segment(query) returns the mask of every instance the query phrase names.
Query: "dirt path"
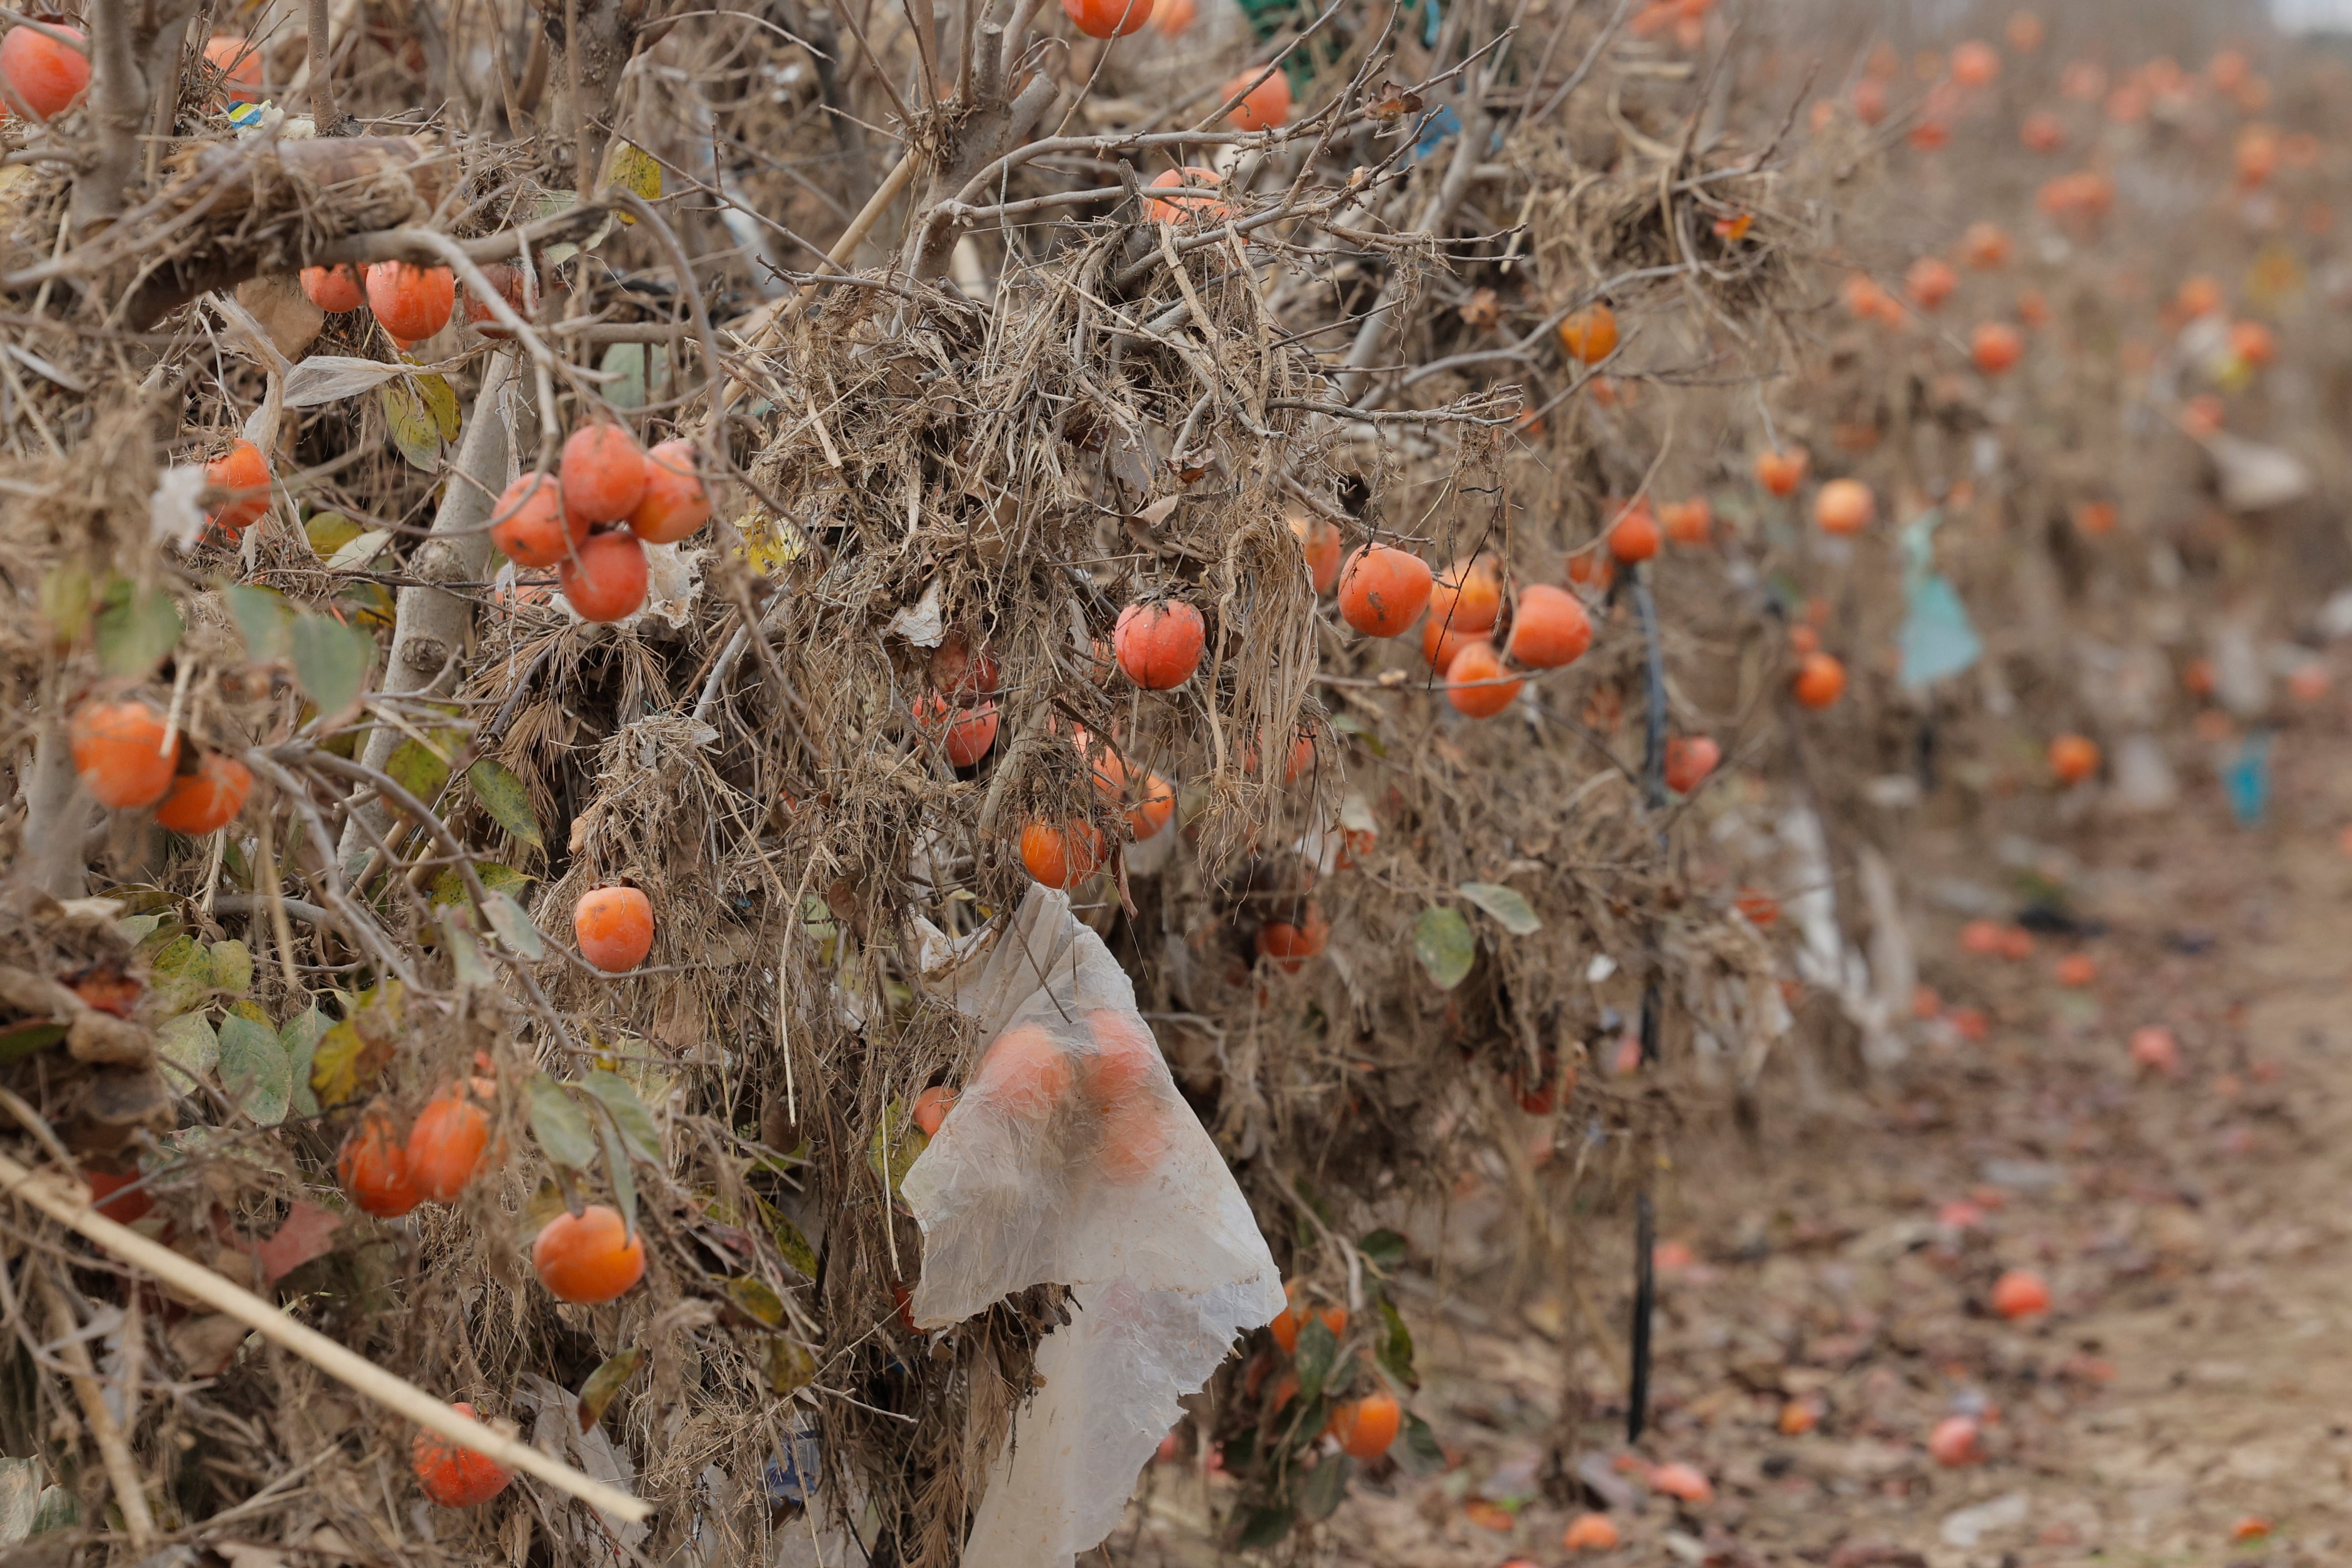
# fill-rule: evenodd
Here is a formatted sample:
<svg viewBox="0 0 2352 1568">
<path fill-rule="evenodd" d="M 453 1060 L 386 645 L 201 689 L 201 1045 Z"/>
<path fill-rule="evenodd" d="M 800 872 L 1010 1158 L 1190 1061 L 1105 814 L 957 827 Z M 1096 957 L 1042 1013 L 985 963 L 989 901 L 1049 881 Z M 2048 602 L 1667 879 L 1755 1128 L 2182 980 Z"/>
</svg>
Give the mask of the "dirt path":
<svg viewBox="0 0 2352 1568">
<path fill-rule="evenodd" d="M 1334 1561 L 1385 1568 L 1493 1568 L 1515 1557 L 1559 1564 L 1566 1521 L 1605 1502 L 1625 1544 L 1585 1562 L 2056 1568 L 2068 1564 L 2337 1563 L 2352 1550 L 2352 862 L 2336 842 L 2352 810 L 2342 745 L 2283 745 L 2274 824 L 2253 833 L 2231 827 L 2218 799 L 2191 798 L 2175 819 L 2099 836 L 2080 859 L 2042 846 L 2031 856 L 2105 932 L 2080 943 L 2042 938 L 2028 961 L 1960 956 L 1958 914 L 1923 921 L 1924 968 L 1948 1002 L 1989 1015 L 1982 1041 L 1937 1026 L 1910 1065 L 1871 1091 L 1808 1116 L 1793 1103 L 1769 1108 L 1761 1153 L 1689 1158 L 1664 1195 L 1663 1274 L 1656 1426 L 1638 1458 L 1622 1446 L 1623 1290 L 1599 1292 L 1600 1349 L 1573 1302 L 1540 1292 L 1512 1312 L 1474 1278 L 1415 1314 L 1426 1383 L 1416 1401 L 1456 1462 L 1443 1477 L 1368 1484 L 1334 1520 Z M 1197 1476 L 1158 1481 L 1138 1563 L 1205 1563 Z M 2054 1310 L 2029 1326 L 2004 1322 L 1985 1303 L 2006 1268 L 2033 1269 L 2050 1282 Z M 1681 1510 L 1643 1489 L 1648 1462 L 1695 1463 L 1713 1480 L 1713 1500 Z M 1929 1430 L 1955 1413 L 1979 1415 L 1981 1462 L 1947 1468 L 1927 1453 Z M 1565 1475 L 1544 1479 L 1565 1384 L 1592 1399 Z M 2154 1023 L 2178 1037 L 2180 1070 L 2168 1077 L 2133 1066 L 2129 1034 Z M 1625 1278 L 1622 1219 L 1591 1226 L 1599 1278 Z M 2093 955 L 2100 975 L 2088 988 L 2058 984 L 2056 961 L 2074 951 Z M 1784 1434 L 1790 1405 L 1817 1414 L 1814 1430 Z"/>
</svg>

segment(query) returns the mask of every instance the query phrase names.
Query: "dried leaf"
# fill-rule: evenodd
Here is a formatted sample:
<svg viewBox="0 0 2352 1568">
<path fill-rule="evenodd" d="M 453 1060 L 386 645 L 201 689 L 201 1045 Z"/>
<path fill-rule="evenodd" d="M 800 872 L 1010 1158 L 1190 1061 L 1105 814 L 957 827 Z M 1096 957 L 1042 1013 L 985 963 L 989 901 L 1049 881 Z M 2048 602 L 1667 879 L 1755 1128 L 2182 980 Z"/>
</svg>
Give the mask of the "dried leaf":
<svg viewBox="0 0 2352 1568">
<path fill-rule="evenodd" d="M 406 366 L 350 356 L 313 355 L 294 365 L 283 380 L 282 401 L 289 408 L 316 407 L 372 390 L 407 372 Z"/>
<path fill-rule="evenodd" d="M 582 1386 L 578 1398 L 580 1428 L 583 1433 L 593 1428 L 612 1402 L 625 1386 L 643 1360 L 645 1353 L 641 1348 L 632 1346 L 617 1352 L 599 1365 Z"/>
<path fill-rule="evenodd" d="M 816 1370 L 815 1358 L 807 1348 L 787 1338 L 778 1337 L 769 1342 L 763 1360 L 763 1371 L 772 1391 L 780 1395 L 789 1394 L 813 1382 Z"/>
<path fill-rule="evenodd" d="M 784 1303 L 772 1288 L 756 1278 L 746 1276 L 729 1279 L 725 1283 L 725 1291 L 730 1303 L 758 1322 L 772 1329 L 782 1328 L 787 1319 Z"/>
</svg>

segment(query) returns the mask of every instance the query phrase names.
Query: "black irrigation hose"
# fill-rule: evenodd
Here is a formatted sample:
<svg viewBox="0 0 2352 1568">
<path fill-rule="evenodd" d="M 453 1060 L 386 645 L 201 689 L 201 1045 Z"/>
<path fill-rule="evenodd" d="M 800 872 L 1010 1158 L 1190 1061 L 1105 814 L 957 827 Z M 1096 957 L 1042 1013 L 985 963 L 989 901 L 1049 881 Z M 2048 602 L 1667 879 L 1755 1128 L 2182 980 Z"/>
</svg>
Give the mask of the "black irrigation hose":
<svg viewBox="0 0 2352 1568">
<path fill-rule="evenodd" d="M 1643 1166 L 1636 1200 L 1634 1295 L 1631 1332 L 1627 1432 L 1629 1443 L 1639 1441 L 1647 1425 L 1655 1292 L 1654 1259 L 1655 1221 L 1652 1185 L 1654 1160 Z M 1663 654 L 1654 596 L 1645 573 L 1637 571 L 1632 590 L 1645 651 L 1645 748 L 1642 774 L 1643 802 L 1653 811 L 1662 810 L 1667 802 L 1664 773 L 1667 713 Z M 1654 1071 L 1660 1060 L 1661 993 L 1654 952 L 1643 993 L 1640 1022 L 1641 1059 L 1644 1071 Z"/>
</svg>

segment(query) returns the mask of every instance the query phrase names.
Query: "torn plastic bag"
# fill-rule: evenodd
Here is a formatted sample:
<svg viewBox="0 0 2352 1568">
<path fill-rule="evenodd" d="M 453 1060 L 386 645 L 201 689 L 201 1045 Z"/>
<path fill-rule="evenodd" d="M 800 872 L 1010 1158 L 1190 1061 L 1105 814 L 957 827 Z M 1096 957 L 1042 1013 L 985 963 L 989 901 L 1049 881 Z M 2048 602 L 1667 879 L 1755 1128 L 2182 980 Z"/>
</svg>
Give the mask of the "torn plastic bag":
<svg viewBox="0 0 2352 1568">
<path fill-rule="evenodd" d="M 936 1330 L 975 1315 L 1007 1295 L 1046 1281 L 1070 1288 L 1074 1320 L 1045 1339 L 1036 1358 L 1044 1388 L 1016 1414 L 1011 1437 L 993 1461 L 962 1561 L 966 1568 L 1065 1568 L 1115 1528 L 1142 1467 L 1182 1413 L 1178 1398 L 1201 1388 L 1243 1331 L 1269 1322 L 1286 1304 L 1277 1271 L 1241 1191 L 1206 1132 L 1181 1097 L 1123 973 L 1097 936 L 1073 918 L 1065 894 L 1036 887 L 998 940 L 941 977 L 988 1042 L 978 1068 L 901 1188 L 925 1235 L 923 1271 L 909 1305 L 917 1325 Z"/>
</svg>

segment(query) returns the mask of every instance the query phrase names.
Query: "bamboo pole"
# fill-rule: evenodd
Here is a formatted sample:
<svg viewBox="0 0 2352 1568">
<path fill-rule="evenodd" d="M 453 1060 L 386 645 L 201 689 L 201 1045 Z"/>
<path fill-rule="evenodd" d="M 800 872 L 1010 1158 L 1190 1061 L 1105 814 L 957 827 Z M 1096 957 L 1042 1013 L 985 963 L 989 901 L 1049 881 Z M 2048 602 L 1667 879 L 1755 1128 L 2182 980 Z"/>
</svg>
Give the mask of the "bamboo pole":
<svg viewBox="0 0 2352 1568">
<path fill-rule="evenodd" d="M 48 1172 L 37 1172 L 0 1153 L 0 1188 L 82 1235 L 121 1260 L 236 1320 L 394 1413 L 511 1469 L 524 1471 L 593 1506 L 633 1523 L 649 1517 L 650 1505 L 457 1413 L 450 1405 L 287 1315 L 283 1310 L 211 1270 L 96 1212 L 89 1188 Z"/>
</svg>

